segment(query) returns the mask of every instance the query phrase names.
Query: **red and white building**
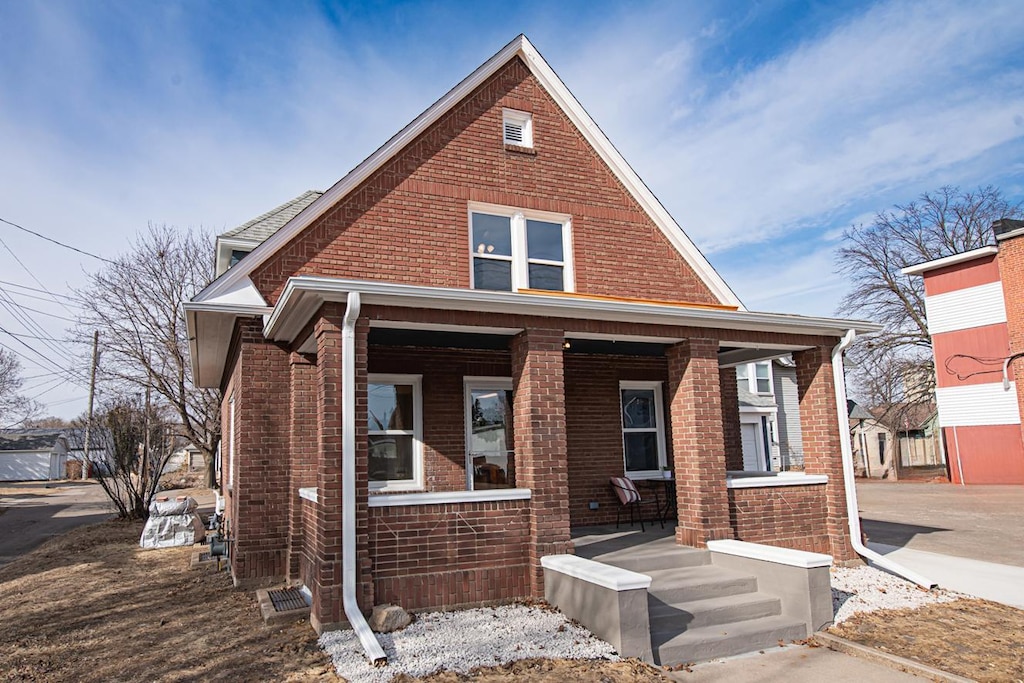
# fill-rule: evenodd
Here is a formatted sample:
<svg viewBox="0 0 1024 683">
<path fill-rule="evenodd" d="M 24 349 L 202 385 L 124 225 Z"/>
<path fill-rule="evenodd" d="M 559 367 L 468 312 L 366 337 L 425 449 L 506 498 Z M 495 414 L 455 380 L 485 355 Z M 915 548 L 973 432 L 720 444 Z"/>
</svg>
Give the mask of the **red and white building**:
<svg viewBox="0 0 1024 683">
<path fill-rule="evenodd" d="M 1004 219 L 992 224 L 997 244 L 905 268 L 902 273 L 924 277 L 926 315 L 933 344 L 936 374 L 936 398 L 952 482 L 964 484 L 1024 484 L 1024 442 L 1021 422 L 1024 388 L 1015 376 L 1024 364 L 1024 221 Z"/>
</svg>

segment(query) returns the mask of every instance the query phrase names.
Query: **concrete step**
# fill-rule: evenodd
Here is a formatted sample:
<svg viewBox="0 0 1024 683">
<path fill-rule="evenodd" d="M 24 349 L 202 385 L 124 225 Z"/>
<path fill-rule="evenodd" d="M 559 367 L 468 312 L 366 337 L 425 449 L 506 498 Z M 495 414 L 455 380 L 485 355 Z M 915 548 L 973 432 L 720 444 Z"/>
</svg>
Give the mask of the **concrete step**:
<svg viewBox="0 0 1024 683">
<path fill-rule="evenodd" d="M 683 547 L 675 544 L 673 539 L 670 538 L 635 547 L 612 550 L 601 550 L 588 546 L 577 547 L 576 554 L 590 559 L 633 571 L 647 574 L 651 571 L 666 569 L 690 567 L 710 564 L 710 553 L 706 550 Z"/>
<path fill-rule="evenodd" d="M 650 628 L 652 632 L 662 632 L 673 630 L 680 632 L 691 629 L 780 615 L 781 611 L 781 601 L 775 597 L 756 592 L 717 597 L 681 603 L 669 604 L 651 595 L 647 596 L 650 619 Z"/>
<path fill-rule="evenodd" d="M 662 569 L 643 572 L 653 578 L 648 594 L 667 604 L 677 604 L 733 595 L 754 593 L 758 589 L 756 577 L 713 565 L 701 565 L 679 569 Z"/>
<path fill-rule="evenodd" d="M 651 633 L 656 663 L 663 665 L 673 665 L 735 655 L 776 646 L 781 642 L 786 643 L 807 638 L 806 624 L 791 618 L 780 616 L 770 616 L 757 619 L 696 628 L 680 633 L 673 629 Z"/>
</svg>

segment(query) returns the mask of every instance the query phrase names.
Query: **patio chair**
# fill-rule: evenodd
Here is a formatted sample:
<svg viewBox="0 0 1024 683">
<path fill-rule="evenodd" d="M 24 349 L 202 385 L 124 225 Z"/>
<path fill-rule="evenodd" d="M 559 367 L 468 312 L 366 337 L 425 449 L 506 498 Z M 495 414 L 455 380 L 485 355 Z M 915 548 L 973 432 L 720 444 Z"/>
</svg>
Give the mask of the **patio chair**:
<svg viewBox="0 0 1024 683">
<path fill-rule="evenodd" d="M 660 506 L 655 495 L 655 500 L 644 500 L 633 481 L 627 477 L 610 477 L 610 483 L 622 505 L 617 509 L 616 528 L 619 528 L 620 516 L 623 508 L 629 508 L 631 527 L 634 522 L 634 511 L 639 519 L 642 531 L 645 531 L 643 516 L 643 505 L 653 503 L 660 514 Z M 656 517 L 664 529 L 664 523 L 659 513 Z"/>
</svg>

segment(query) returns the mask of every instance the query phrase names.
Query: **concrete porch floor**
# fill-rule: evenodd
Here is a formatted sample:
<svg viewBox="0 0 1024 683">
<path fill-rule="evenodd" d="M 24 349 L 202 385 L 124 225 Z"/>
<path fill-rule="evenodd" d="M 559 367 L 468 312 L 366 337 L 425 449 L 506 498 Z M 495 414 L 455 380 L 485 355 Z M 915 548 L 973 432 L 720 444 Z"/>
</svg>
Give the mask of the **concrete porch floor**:
<svg viewBox="0 0 1024 683">
<path fill-rule="evenodd" d="M 632 527 L 624 524 L 616 528 L 615 524 L 594 526 L 576 527 L 571 529 L 571 537 L 578 555 L 589 558 L 620 550 L 643 547 L 652 544 L 663 546 L 673 543 L 675 532 L 675 523 L 665 523 L 664 529 L 655 521 L 652 525 L 645 522 L 646 530 L 642 532 L 638 523 Z"/>
</svg>

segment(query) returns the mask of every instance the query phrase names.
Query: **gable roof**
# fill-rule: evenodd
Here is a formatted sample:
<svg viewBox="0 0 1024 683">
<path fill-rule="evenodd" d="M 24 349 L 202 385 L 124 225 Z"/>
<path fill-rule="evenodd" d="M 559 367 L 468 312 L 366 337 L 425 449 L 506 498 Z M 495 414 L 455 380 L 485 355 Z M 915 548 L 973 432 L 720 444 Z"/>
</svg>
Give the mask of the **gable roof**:
<svg viewBox="0 0 1024 683">
<path fill-rule="evenodd" d="M 263 242 L 279 230 L 324 193 L 322 191 L 308 190 L 297 197 L 233 229 L 221 234 L 219 237 L 249 240 L 256 242 Z"/>
<path fill-rule="evenodd" d="M 0 433 L 0 451 L 47 451 L 52 449 L 63 433 L 64 429 L 2 429 Z"/>
<path fill-rule="evenodd" d="M 508 62 L 518 56 L 546 91 L 687 263 L 720 302 L 744 310 L 743 304 L 620 154 L 581 105 L 525 36 L 521 34 L 513 40 L 404 128 L 334 185 L 269 236 L 244 259 L 222 275 L 193 298 L 194 303 L 213 302 L 223 298 L 233 303 L 245 302 L 250 305 L 266 304 L 248 276 L 391 159 Z"/>
</svg>

